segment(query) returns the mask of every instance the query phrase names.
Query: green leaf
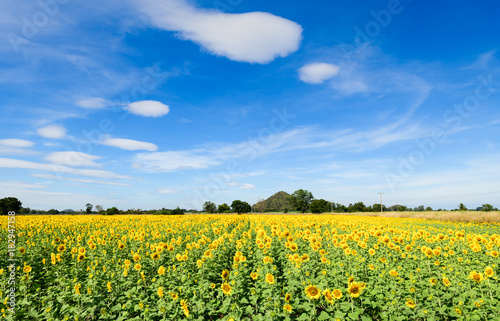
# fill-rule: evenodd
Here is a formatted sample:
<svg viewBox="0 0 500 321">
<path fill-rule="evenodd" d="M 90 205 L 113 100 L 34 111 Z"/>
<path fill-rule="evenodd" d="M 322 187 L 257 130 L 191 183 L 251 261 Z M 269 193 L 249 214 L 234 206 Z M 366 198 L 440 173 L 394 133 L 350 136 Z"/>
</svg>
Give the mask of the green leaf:
<svg viewBox="0 0 500 321">
<path fill-rule="evenodd" d="M 353 313 L 349 313 L 348 315 L 351 319 L 355 320 L 359 320 L 359 313 L 355 312 Z"/>
<path fill-rule="evenodd" d="M 309 318 L 307 314 L 305 313 L 304 313 L 299 317 L 296 319 L 299 321 L 305 321 Z"/>
<path fill-rule="evenodd" d="M 325 311 L 322 311 L 319 317 L 318 316 L 318 320 L 322 321 L 324 320 L 328 320 L 330 319 L 330 315 Z"/>
</svg>

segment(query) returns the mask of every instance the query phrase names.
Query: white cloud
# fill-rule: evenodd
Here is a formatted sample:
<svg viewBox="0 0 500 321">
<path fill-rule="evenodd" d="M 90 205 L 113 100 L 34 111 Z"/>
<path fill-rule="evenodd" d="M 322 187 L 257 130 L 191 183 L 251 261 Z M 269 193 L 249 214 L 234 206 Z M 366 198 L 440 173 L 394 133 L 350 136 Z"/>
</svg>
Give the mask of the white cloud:
<svg viewBox="0 0 500 321">
<path fill-rule="evenodd" d="M 300 80 L 301 80 L 307 83 L 314 84 L 321 84 L 327 80 L 332 78 L 338 74 L 340 68 L 337 65 L 325 63 L 312 63 L 302 67 L 298 71 Z"/>
<path fill-rule="evenodd" d="M 180 192 L 169 188 L 162 188 L 157 190 L 157 193 L 162 194 L 178 193 Z"/>
<path fill-rule="evenodd" d="M 247 190 L 256 189 L 256 187 L 254 185 L 250 184 L 240 184 L 239 187 L 241 189 Z"/>
<path fill-rule="evenodd" d="M 94 161 L 103 157 L 101 157 L 79 152 L 71 151 L 66 151 L 64 152 L 53 152 L 46 156 L 45 159 L 50 162 L 55 164 L 64 165 L 72 167 L 85 166 L 100 166 L 102 165 L 94 162 Z"/>
<path fill-rule="evenodd" d="M 115 173 L 113 172 L 102 170 L 81 169 L 77 169 L 66 166 L 59 165 L 46 163 L 46 164 L 27 161 L 15 159 L 7 158 L 0 158 L 0 168 L 13 168 L 26 169 L 46 171 L 58 174 L 70 174 L 93 177 L 107 179 L 132 179 L 132 177 Z"/>
<path fill-rule="evenodd" d="M 100 109 L 108 106 L 112 103 L 111 102 L 105 99 L 97 97 L 92 97 L 94 98 L 88 98 L 80 99 L 75 102 L 76 105 L 83 108 L 92 109 Z"/>
<path fill-rule="evenodd" d="M 202 155 L 198 152 L 194 151 L 167 151 L 169 152 L 143 153 L 135 155 L 134 167 L 139 169 L 143 165 L 149 169 L 168 172 L 177 170 L 188 169 L 198 169 L 207 168 L 208 166 L 217 164 L 218 162 L 211 157 Z"/>
<path fill-rule="evenodd" d="M 184 0 L 170 0 L 166 1 L 148 0 L 136 0 L 137 7 L 146 14 L 145 20 L 157 27 L 166 30 L 179 32 L 179 37 L 197 43 L 210 53 L 237 61 L 253 63 L 268 63 L 278 57 L 285 57 L 299 49 L 302 34 L 302 27 L 295 22 L 264 12 L 254 12 L 238 14 L 223 13 L 218 11 L 195 8 Z"/>
<path fill-rule="evenodd" d="M 85 179 L 72 178 L 54 175 L 48 174 L 31 174 L 31 176 L 45 179 L 54 180 L 62 180 L 78 182 L 82 183 L 97 184 L 107 185 L 120 186 L 131 186 L 131 184 L 114 182 L 106 181 L 99 181 L 95 180 Z"/>
<path fill-rule="evenodd" d="M 0 145 L 11 147 L 17 147 L 21 148 L 26 147 L 32 147 L 35 143 L 33 142 L 21 139 L 0 139 Z"/>
<path fill-rule="evenodd" d="M 139 150 L 156 151 L 158 148 L 158 146 L 152 143 L 133 140 L 129 139 L 115 138 L 106 138 L 100 143 L 103 145 L 116 147 L 125 150 Z"/>
<path fill-rule="evenodd" d="M 127 109 L 130 113 L 141 116 L 148 117 L 160 117 L 165 115 L 169 113 L 169 106 L 157 101 L 146 100 L 144 101 L 139 101 L 128 104 Z"/>
<path fill-rule="evenodd" d="M 37 129 L 37 133 L 41 136 L 45 138 L 49 138 L 60 139 L 64 137 L 66 135 L 67 131 L 65 128 L 59 125 L 50 125 Z"/>
</svg>

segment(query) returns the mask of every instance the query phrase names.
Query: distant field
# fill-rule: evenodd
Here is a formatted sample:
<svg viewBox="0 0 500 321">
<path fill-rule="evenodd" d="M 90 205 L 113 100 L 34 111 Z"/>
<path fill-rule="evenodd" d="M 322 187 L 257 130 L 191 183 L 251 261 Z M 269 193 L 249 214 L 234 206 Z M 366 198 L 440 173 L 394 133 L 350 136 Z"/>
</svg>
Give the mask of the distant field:
<svg viewBox="0 0 500 321">
<path fill-rule="evenodd" d="M 370 216 L 381 217 L 404 218 L 418 218 L 439 220 L 463 222 L 482 222 L 489 223 L 496 222 L 500 223 L 500 211 L 483 212 L 481 211 L 433 211 L 415 212 L 411 211 L 405 212 L 399 212 L 396 211 L 392 212 L 386 212 L 382 213 L 368 212 L 344 213 L 333 213 L 313 214 L 307 213 L 303 214 L 299 212 L 290 212 L 285 214 L 278 212 L 259 213 L 258 215 L 353 215 Z"/>
</svg>

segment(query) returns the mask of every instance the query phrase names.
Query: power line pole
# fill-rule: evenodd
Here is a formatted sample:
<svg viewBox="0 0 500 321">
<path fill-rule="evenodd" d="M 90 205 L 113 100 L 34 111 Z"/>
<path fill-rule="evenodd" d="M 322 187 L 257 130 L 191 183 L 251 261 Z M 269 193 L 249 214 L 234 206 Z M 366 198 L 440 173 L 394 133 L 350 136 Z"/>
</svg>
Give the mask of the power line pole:
<svg viewBox="0 0 500 321">
<path fill-rule="evenodd" d="M 379 192 L 381 200 L 381 212 L 383 212 L 383 207 L 382 196 L 384 193 L 383 192 Z"/>
</svg>

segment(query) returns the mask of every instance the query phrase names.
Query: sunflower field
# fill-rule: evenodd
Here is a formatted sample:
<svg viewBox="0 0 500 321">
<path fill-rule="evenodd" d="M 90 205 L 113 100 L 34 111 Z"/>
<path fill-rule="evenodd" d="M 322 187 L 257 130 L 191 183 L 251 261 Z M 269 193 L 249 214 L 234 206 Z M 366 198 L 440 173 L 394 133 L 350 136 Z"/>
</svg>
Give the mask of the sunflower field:
<svg viewBox="0 0 500 321">
<path fill-rule="evenodd" d="M 0 319 L 15 320 L 500 320 L 500 293 L 499 270 L 500 224 L 459 223 L 429 220 L 333 215 L 288 216 L 284 215 L 227 215 L 123 216 L 18 216 L 15 234 L 16 280 L 14 313 L 8 310 L 9 277 L 14 274 L 9 269 L 7 246 L 1 248 L 0 284 L 1 308 Z M 7 221 L 2 221 L 0 236 L 3 245 L 8 238 Z"/>
</svg>

